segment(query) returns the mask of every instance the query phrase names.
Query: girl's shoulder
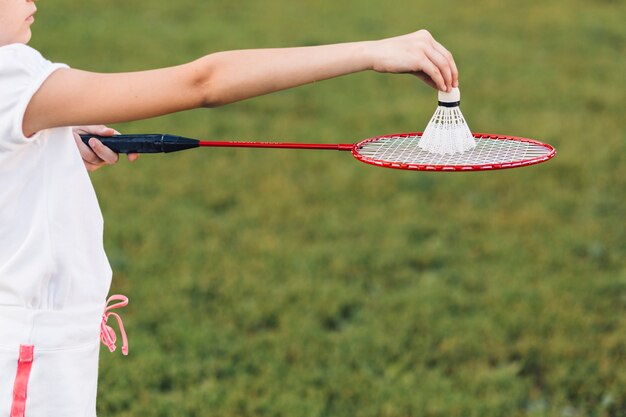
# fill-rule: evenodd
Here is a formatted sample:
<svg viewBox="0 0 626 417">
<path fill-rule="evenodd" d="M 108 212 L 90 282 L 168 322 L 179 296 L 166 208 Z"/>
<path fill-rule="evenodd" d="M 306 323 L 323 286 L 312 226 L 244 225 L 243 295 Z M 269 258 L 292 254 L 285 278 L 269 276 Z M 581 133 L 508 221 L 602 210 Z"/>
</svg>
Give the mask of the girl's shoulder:
<svg viewBox="0 0 626 417">
<path fill-rule="evenodd" d="M 28 140 L 23 136 L 22 122 L 27 107 L 32 97 L 51 73 L 59 68 L 64 67 L 64 64 L 54 64 L 47 60 L 35 49 L 23 44 L 13 44 L 0 47 L 0 148 L 10 148 L 17 144 L 24 143 Z"/>
<path fill-rule="evenodd" d="M 3 58 L 9 58 L 13 56 L 17 57 L 22 56 L 35 56 L 43 58 L 40 52 L 28 45 L 20 43 L 15 43 L 11 44 L 5 45 L 0 46 L 0 53 Z"/>
<path fill-rule="evenodd" d="M 12 85 L 14 86 L 28 84 L 50 74 L 53 69 L 66 65 L 60 64 L 54 64 L 42 56 L 40 52 L 30 46 L 23 44 L 16 43 L 0 47 L 0 85 L 6 90 L 7 85 Z"/>
<path fill-rule="evenodd" d="M 0 68 L 14 66 L 26 66 L 38 64 L 40 65 L 48 62 L 41 54 L 39 51 L 25 44 L 16 43 L 14 44 L 0 46 Z"/>
</svg>

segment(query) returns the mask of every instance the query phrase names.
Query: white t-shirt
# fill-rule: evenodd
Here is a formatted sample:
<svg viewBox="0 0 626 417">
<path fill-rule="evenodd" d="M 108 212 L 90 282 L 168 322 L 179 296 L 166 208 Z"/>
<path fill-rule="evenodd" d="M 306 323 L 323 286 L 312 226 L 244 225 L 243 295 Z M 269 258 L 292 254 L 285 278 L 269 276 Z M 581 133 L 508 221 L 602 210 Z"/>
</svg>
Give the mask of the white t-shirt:
<svg viewBox="0 0 626 417">
<path fill-rule="evenodd" d="M 0 47 L 0 306 L 15 306 L 29 309 L 56 310 L 85 306 L 102 305 L 108 292 L 111 279 L 111 270 L 103 248 L 103 222 L 97 199 L 70 128 L 58 128 L 41 131 L 29 138 L 23 137 L 22 122 L 25 110 L 34 94 L 54 71 L 68 66 L 50 63 L 35 50 L 23 44 L 15 44 Z"/>
</svg>

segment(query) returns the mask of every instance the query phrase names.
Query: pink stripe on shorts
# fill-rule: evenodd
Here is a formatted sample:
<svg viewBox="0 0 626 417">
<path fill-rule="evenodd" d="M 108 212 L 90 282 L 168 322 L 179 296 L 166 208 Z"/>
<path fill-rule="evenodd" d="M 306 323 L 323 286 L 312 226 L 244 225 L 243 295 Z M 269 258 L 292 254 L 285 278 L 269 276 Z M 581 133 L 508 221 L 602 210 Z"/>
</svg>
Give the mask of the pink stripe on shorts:
<svg viewBox="0 0 626 417">
<path fill-rule="evenodd" d="M 13 398 L 10 417 L 25 417 L 25 413 L 27 394 L 27 390 L 33 359 L 34 346 L 30 345 L 21 345 L 16 376 L 15 379 L 13 394 Z"/>
</svg>

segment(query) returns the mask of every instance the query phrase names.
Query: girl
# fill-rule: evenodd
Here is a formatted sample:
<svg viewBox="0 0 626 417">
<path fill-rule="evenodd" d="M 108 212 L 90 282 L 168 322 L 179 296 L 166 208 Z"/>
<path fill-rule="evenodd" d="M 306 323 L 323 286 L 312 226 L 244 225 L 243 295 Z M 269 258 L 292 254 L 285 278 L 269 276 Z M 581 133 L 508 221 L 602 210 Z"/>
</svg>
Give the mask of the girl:
<svg viewBox="0 0 626 417">
<path fill-rule="evenodd" d="M 244 50 L 215 53 L 179 66 L 134 73 L 102 74 L 73 69 L 64 64 L 52 63 L 28 46 L 36 7 L 33 0 L 0 0 L 0 416 L 23 417 L 94 417 L 95 413 L 99 336 L 113 351 L 115 334 L 105 325 L 110 314 L 105 302 L 111 279 L 111 270 L 103 249 L 101 213 L 81 156 L 89 169 L 115 162 L 117 156 L 95 139 L 89 141 L 92 151 L 74 138 L 72 126 L 122 122 L 147 118 L 199 107 L 213 107 L 312 82 L 366 70 L 388 73 L 413 73 L 433 87 L 447 91 L 458 85 L 458 74 L 452 55 L 425 30 L 389 39 L 299 48 Z M 115 131 L 99 126 L 84 129 L 90 133 L 111 134 Z"/>
</svg>

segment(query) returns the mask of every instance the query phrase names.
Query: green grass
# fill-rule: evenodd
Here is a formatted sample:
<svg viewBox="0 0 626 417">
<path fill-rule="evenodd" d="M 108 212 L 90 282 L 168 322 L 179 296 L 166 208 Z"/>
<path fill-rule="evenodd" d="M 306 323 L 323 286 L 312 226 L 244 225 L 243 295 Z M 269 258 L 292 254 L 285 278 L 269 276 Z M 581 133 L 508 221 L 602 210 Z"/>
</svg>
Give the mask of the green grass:
<svg viewBox="0 0 626 417">
<path fill-rule="evenodd" d="M 624 104 L 626 100 L 626 10 L 623 1 L 460 1 L 434 2 L 353 0 L 212 2 L 190 1 L 51 0 L 41 3 L 33 44 L 51 59 L 94 71 L 125 71 L 177 64 L 217 50 L 314 44 L 391 36 L 426 27 L 454 53 L 461 72 L 464 112 L 473 130 L 538 138 L 557 146 L 558 156 L 548 164 L 502 172 L 463 174 L 414 173 L 380 169 L 360 164 L 344 153 L 207 149 L 163 156 L 145 156 L 138 162 L 101 170 L 92 175 L 106 221 L 105 244 L 115 273 L 112 291 L 126 293 L 132 301 L 123 313 L 132 346 L 129 358 L 102 352 L 98 410 L 101 416 L 235 416 L 622 417 L 626 415 L 626 184 Z M 374 135 L 423 129 L 435 107 L 435 92 L 411 77 L 366 73 L 320 83 L 212 110 L 201 110 L 118 126 L 124 132 L 166 132 L 200 138 L 302 141 L 351 142 Z"/>
</svg>

